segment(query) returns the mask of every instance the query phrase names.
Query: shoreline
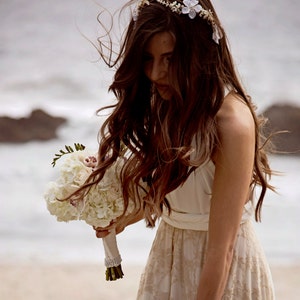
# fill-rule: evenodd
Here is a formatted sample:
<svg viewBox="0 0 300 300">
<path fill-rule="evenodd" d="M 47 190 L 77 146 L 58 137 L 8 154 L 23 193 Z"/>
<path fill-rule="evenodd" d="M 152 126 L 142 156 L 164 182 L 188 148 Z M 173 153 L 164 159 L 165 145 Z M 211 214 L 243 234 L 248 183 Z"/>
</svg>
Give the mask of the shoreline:
<svg viewBox="0 0 300 300">
<path fill-rule="evenodd" d="M 122 298 L 122 300 L 134 300 L 138 288 L 140 276 L 143 270 L 143 266 L 139 265 L 123 264 L 124 278 L 113 282 L 107 282 L 105 279 L 105 267 L 101 265 L 85 263 L 67 264 L 55 264 L 39 263 L 31 262 L 33 263 L 8 264 L 0 263 L 0 299 L 7 300 L 62 300 L 66 299 L 79 300 L 96 300 L 103 299 L 116 300 Z M 300 264 L 295 265 L 271 265 L 272 272 L 277 300 L 294 300 L 299 299 L 300 289 Z"/>
</svg>

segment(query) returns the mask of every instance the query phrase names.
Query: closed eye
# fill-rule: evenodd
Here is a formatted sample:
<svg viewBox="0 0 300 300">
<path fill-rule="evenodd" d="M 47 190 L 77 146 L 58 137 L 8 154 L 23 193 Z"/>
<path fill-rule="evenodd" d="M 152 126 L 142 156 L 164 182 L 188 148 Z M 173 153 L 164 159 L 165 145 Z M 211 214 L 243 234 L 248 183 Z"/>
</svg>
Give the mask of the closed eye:
<svg viewBox="0 0 300 300">
<path fill-rule="evenodd" d="M 171 62 L 172 56 L 171 54 L 167 54 L 169 55 L 164 55 L 163 58 L 163 60 L 165 64 L 169 64 Z"/>
<path fill-rule="evenodd" d="M 143 62 L 148 62 L 154 59 L 153 58 L 150 54 L 144 54 L 143 57 Z"/>
</svg>

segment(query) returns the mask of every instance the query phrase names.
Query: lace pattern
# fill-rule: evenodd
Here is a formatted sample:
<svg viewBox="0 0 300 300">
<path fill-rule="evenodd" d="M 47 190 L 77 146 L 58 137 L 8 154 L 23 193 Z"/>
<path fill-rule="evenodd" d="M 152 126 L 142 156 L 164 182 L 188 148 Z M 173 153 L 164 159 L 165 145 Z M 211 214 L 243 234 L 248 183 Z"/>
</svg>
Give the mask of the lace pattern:
<svg viewBox="0 0 300 300">
<path fill-rule="evenodd" d="M 145 270 L 141 278 L 140 286 L 137 298 L 139 300 L 179 300 L 186 299 L 195 300 L 201 272 L 205 259 L 205 251 L 207 247 L 208 234 L 206 231 L 186 230 L 175 228 L 162 221 L 159 226 L 156 237 L 154 241 Z M 272 280 L 269 268 L 264 254 L 259 242 L 256 237 L 251 220 L 247 222 L 241 225 L 238 235 L 232 263 L 226 288 L 222 300 L 235 300 L 239 299 L 248 300 L 275 300 Z"/>
</svg>

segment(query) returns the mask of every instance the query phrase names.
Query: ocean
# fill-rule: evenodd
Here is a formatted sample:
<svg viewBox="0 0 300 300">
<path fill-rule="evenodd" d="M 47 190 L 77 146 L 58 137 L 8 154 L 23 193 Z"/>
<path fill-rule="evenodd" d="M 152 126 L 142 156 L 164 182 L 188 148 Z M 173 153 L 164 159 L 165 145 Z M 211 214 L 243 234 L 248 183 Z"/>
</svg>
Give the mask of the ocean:
<svg viewBox="0 0 300 300">
<path fill-rule="evenodd" d="M 58 138 L 47 142 L 32 142 L 24 144 L 0 144 L 0 159 L 2 170 L 0 176 L 0 263 L 23 263 L 30 262 L 53 263 L 85 262 L 102 263 L 104 255 L 101 240 L 95 238 L 93 229 L 82 222 L 58 223 L 47 211 L 43 197 L 47 182 L 55 179 L 55 170 L 50 166 L 53 155 L 66 144 L 80 142 L 91 148 L 97 148 L 97 132 L 103 119 L 95 116 L 95 111 L 114 99 L 106 91 L 114 72 L 107 69 L 99 62 L 97 52 L 88 39 L 94 43 L 100 32 L 96 17 L 102 6 L 113 10 L 125 1 L 59 0 L 11 0 L 0 2 L 0 114 L 18 117 L 27 115 L 35 108 L 42 108 L 54 115 L 68 117 L 68 124 L 60 129 Z M 300 105 L 300 53 L 299 16 L 300 2 L 296 0 L 278 1 L 255 0 L 246 2 L 230 0 L 226 1 L 216 0 L 215 5 L 228 35 L 236 64 L 244 83 L 260 111 L 277 102 L 289 103 Z M 276 176 L 271 180 L 278 190 L 278 194 L 268 192 L 263 211 L 263 222 L 255 226 L 270 261 L 275 264 L 292 264 L 300 262 L 300 242 L 299 238 L 300 218 L 300 157 L 271 156 L 271 162 L 274 169 L 282 172 L 282 176 Z M 140 264 L 145 262 L 155 231 L 145 228 L 145 223 L 141 222 L 126 229 L 118 238 L 121 253 L 125 262 Z"/>
</svg>

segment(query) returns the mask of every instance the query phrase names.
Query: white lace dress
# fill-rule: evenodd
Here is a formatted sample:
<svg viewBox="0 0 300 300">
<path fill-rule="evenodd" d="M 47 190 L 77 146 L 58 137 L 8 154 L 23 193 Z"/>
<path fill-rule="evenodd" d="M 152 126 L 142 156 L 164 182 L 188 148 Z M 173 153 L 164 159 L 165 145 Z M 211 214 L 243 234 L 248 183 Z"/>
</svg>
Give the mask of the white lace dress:
<svg viewBox="0 0 300 300">
<path fill-rule="evenodd" d="M 214 164 L 210 161 L 191 174 L 185 184 L 168 195 L 168 199 L 173 210 L 171 215 L 164 214 L 161 221 L 141 280 L 137 300 L 180 300 L 185 299 L 196 300 L 198 286 L 204 261 L 208 238 L 208 224 L 211 190 L 214 173 Z M 275 299 L 271 274 L 264 253 L 253 229 L 251 217 L 253 213 L 252 203 L 248 202 L 245 206 L 240 228 L 238 234 L 228 280 L 222 300 L 271 300 Z"/>
</svg>

